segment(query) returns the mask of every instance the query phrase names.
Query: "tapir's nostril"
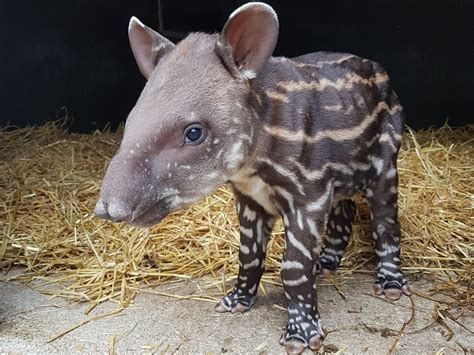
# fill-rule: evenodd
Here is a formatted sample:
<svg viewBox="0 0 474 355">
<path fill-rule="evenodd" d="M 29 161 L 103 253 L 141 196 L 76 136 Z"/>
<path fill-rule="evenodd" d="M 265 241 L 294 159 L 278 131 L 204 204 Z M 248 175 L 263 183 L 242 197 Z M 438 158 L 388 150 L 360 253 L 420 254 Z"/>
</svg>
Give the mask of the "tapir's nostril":
<svg viewBox="0 0 474 355">
<path fill-rule="evenodd" d="M 132 212 L 122 206 L 118 205 L 117 203 L 113 203 L 107 204 L 100 200 L 96 204 L 94 211 L 95 215 L 101 218 L 111 220 L 116 222 L 120 221 L 123 222 L 127 222 L 131 221 L 132 217 Z"/>
<path fill-rule="evenodd" d="M 128 222 L 132 220 L 132 211 L 131 211 L 127 208 L 126 207 L 116 203 L 112 203 L 108 205 L 108 219 L 109 219 L 116 222 Z"/>
<path fill-rule="evenodd" d="M 110 219 L 110 215 L 108 214 L 107 205 L 101 200 L 99 200 L 96 205 L 94 211 L 94 213 L 97 217 L 105 219 Z"/>
</svg>

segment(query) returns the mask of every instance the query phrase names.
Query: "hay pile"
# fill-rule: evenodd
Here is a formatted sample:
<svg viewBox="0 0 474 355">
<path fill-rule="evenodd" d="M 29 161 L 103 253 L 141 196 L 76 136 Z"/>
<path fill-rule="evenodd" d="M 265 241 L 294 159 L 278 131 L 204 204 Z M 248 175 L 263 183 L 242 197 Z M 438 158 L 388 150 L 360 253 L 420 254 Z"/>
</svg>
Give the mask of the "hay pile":
<svg viewBox="0 0 474 355">
<path fill-rule="evenodd" d="M 89 135 L 68 133 L 59 125 L 51 123 L 37 128 L 0 131 L 0 223 L 2 230 L 0 249 L 0 265 L 5 271 L 18 264 L 27 268 L 17 279 L 34 282 L 35 288 L 43 292 L 76 301 L 89 301 L 94 305 L 109 299 L 125 306 L 134 298 L 139 285 L 157 284 L 211 273 L 216 279 L 213 288 L 193 297 L 214 302 L 223 290 L 223 278 L 230 279 L 237 274 L 239 236 L 231 193 L 225 188 L 186 211 L 173 214 L 158 226 L 145 230 L 98 220 L 92 214 L 101 179 L 108 162 L 119 145 L 121 133 L 99 132 Z M 405 271 L 451 276 L 438 284 L 438 291 L 447 294 L 461 306 L 473 307 L 473 291 L 471 286 L 474 239 L 474 125 L 458 129 L 444 128 L 416 133 L 407 132 L 399 159 L 400 181 L 400 216 L 403 232 L 402 261 Z M 373 273 L 374 251 L 369 231 L 368 209 L 361 208 L 351 241 L 339 275 L 348 275 L 353 272 Z M 283 249 L 282 226 L 278 224 L 270 243 L 264 282 L 279 283 L 279 266 Z"/>
</svg>

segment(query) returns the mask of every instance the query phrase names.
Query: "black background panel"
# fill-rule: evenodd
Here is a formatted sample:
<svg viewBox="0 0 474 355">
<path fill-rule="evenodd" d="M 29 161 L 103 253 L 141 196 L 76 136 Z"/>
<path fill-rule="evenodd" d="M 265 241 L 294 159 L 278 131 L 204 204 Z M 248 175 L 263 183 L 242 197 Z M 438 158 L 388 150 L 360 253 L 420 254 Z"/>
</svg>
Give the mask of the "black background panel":
<svg viewBox="0 0 474 355">
<path fill-rule="evenodd" d="M 132 14 L 176 42 L 191 31 L 217 32 L 221 29 L 229 14 L 245 1 L 203 0 L 196 1 L 164 0 L 108 1 L 76 0 L 12 1 L 0 0 L 0 42 L 2 47 L 0 59 L 0 102 L 2 106 L 0 117 L 0 126 L 37 124 L 64 114 L 64 106 L 73 118 L 72 129 L 85 132 L 102 127 L 109 122 L 114 126 L 123 121 L 134 104 L 144 84 L 129 48 L 127 33 L 128 22 Z M 474 91 L 474 27 L 471 19 L 474 13 L 474 0 L 431 1 L 421 0 L 371 0 L 293 1 L 268 1 L 278 13 L 280 22 L 280 36 L 275 55 L 294 56 L 318 50 L 350 52 L 377 61 L 383 65 L 390 74 L 394 87 L 407 111 L 407 123 L 414 128 L 442 125 L 448 118 L 450 124 L 457 126 L 472 122 L 474 115 L 473 95 Z"/>
</svg>

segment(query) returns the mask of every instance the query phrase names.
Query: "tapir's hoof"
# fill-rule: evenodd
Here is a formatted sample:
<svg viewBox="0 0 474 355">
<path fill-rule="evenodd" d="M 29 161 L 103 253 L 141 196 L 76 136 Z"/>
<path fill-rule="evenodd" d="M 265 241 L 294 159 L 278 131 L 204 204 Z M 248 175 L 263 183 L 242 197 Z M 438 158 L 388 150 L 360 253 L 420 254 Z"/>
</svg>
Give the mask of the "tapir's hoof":
<svg viewBox="0 0 474 355">
<path fill-rule="evenodd" d="M 222 313 L 229 312 L 231 311 L 231 307 L 226 305 L 223 301 L 222 299 L 214 308 L 216 312 Z"/>
<path fill-rule="evenodd" d="M 231 306 L 225 304 L 224 300 L 221 300 L 215 307 L 215 311 L 216 311 L 220 313 L 230 312 L 234 314 L 241 313 L 243 313 L 249 310 L 251 308 L 248 306 L 244 305 L 240 303 L 236 303 L 235 305 Z"/>
<path fill-rule="evenodd" d="M 404 294 L 410 297 L 411 293 L 407 284 L 403 285 L 401 288 L 395 287 L 389 287 L 383 288 L 381 284 L 379 283 L 375 283 L 374 286 L 374 293 L 377 295 L 382 295 L 382 294 L 388 299 L 393 300 L 397 300 L 402 296 L 400 295 Z"/>
<path fill-rule="evenodd" d="M 318 335 L 313 336 L 309 341 L 309 342 L 307 346 L 301 341 L 294 339 L 289 340 L 285 342 L 283 334 L 280 339 L 280 345 L 285 346 L 285 349 L 288 354 L 301 354 L 307 347 L 312 350 L 314 351 L 318 350 L 321 346 L 321 337 Z"/>
<path fill-rule="evenodd" d="M 220 313 L 230 312 L 234 314 L 242 313 L 248 311 L 253 304 L 255 298 L 250 295 L 245 295 L 244 293 L 234 289 L 227 296 L 223 297 L 219 303 L 215 306 L 215 310 Z"/>
<path fill-rule="evenodd" d="M 288 354 L 301 354 L 305 349 L 304 345 L 302 342 L 295 340 L 289 340 L 291 341 L 287 341 L 285 345 L 285 349 Z"/>
</svg>

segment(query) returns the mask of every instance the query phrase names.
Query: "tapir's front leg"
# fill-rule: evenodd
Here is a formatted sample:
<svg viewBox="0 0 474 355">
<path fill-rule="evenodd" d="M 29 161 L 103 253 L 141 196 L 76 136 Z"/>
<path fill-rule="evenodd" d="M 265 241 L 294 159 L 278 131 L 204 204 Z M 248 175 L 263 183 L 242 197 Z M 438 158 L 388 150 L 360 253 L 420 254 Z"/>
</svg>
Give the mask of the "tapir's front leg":
<svg viewBox="0 0 474 355">
<path fill-rule="evenodd" d="M 250 198 L 235 191 L 240 229 L 239 273 L 234 289 L 216 305 L 215 310 L 219 312 L 226 312 L 239 313 L 247 311 L 252 306 L 264 268 L 264 264 L 267 240 L 272 230 L 276 218 L 270 215 L 258 204 Z"/>
<path fill-rule="evenodd" d="M 317 305 L 316 284 L 317 268 L 321 245 L 321 236 L 324 230 L 330 205 L 329 201 L 324 203 L 309 204 L 305 210 L 301 209 L 290 215 L 284 215 L 284 220 L 286 231 L 286 247 L 281 268 L 282 279 L 286 297 L 288 301 L 288 322 L 282 337 L 281 342 L 289 353 L 301 353 L 308 347 L 313 350 L 319 349 L 324 334 L 321 325 Z M 313 206 L 317 210 L 312 210 Z"/>
</svg>

